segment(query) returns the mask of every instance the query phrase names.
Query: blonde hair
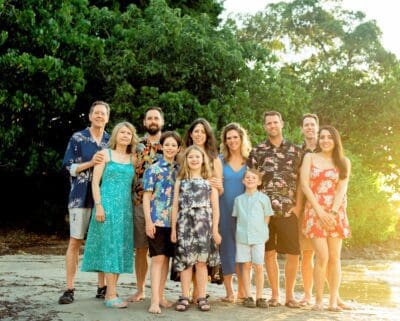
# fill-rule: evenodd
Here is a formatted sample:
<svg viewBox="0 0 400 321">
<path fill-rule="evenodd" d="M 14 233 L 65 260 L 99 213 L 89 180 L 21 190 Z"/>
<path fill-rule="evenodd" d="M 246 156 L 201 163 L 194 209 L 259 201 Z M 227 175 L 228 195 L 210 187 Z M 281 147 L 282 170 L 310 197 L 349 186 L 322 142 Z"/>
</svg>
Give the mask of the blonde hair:
<svg viewBox="0 0 400 321">
<path fill-rule="evenodd" d="M 182 165 L 178 174 L 178 179 L 188 179 L 192 178 L 191 170 L 190 169 L 187 160 L 188 155 L 194 150 L 200 152 L 202 156 L 203 160 L 201 168 L 201 174 L 202 178 L 207 179 L 211 177 L 212 175 L 212 171 L 207 161 L 207 157 L 205 153 L 202 149 L 195 145 L 190 145 L 185 151 L 183 155 Z"/>
<path fill-rule="evenodd" d="M 116 148 L 117 140 L 117 136 L 122 127 L 126 127 L 131 131 L 132 135 L 131 141 L 126 150 L 127 154 L 129 154 L 135 151 L 136 147 L 137 144 L 139 140 L 136 131 L 135 127 L 130 123 L 126 121 L 124 121 L 119 123 L 113 128 L 111 136 L 109 141 L 109 145 L 110 149 L 114 150 Z"/>
<path fill-rule="evenodd" d="M 262 182 L 263 174 L 258 170 L 254 168 L 247 168 L 244 174 L 243 175 L 243 180 L 249 172 L 250 173 L 251 173 L 255 175 L 259 178 L 260 182 Z"/>
<path fill-rule="evenodd" d="M 229 161 L 229 160 L 231 156 L 229 149 L 226 143 L 226 136 L 229 131 L 234 130 L 239 134 L 241 141 L 241 154 L 246 160 L 251 150 L 251 144 L 248 135 L 247 131 L 238 123 L 232 122 L 234 123 L 230 123 L 224 127 L 221 133 L 221 139 L 220 150 L 223 155 L 223 157 L 225 161 Z"/>
</svg>

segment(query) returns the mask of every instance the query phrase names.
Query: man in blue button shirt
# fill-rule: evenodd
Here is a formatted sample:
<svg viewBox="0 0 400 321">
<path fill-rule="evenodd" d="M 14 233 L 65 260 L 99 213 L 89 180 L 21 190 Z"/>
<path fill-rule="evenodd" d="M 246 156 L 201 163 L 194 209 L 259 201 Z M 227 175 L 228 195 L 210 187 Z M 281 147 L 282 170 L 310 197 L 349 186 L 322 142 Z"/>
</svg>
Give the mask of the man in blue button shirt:
<svg viewBox="0 0 400 321">
<path fill-rule="evenodd" d="M 105 127 L 109 120 L 110 108 L 108 104 L 102 101 L 97 101 L 92 104 L 89 114 L 90 127 L 78 132 L 74 133 L 70 139 L 64 156 L 63 167 L 69 173 L 71 186 L 68 203 L 70 230 L 70 238 L 68 248 L 66 254 L 66 269 L 67 289 L 59 299 L 59 304 L 71 304 L 74 300 L 74 281 L 77 269 L 80 248 L 83 243 L 88 227 L 92 208 L 93 208 L 93 201 L 91 185 L 93 168 L 96 164 L 100 164 L 104 161 L 103 156 L 98 152 L 106 147 L 109 139 L 109 134 L 105 131 Z M 99 273 L 98 280 L 98 289 L 96 297 L 100 298 L 104 298 L 106 288 L 104 281 L 104 273 Z"/>
</svg>

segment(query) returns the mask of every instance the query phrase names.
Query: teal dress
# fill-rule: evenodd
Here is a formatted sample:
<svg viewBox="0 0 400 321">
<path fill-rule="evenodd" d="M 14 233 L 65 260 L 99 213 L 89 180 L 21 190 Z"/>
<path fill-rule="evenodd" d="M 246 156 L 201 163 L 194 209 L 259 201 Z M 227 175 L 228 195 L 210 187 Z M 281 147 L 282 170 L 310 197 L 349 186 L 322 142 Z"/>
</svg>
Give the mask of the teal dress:
<svg viewBox="0 0 400 321">
<path fill-rule="evenodd" d="M 105 165 L 100 190 L 102 205 L 105 212 L 105 222 L 96 222 L 96 208 L 93 209 L 85 248 L 81 270 L 86 272 L 127 273 L 133 273 L 133 213 L 131 193 L 131 189 L 134 176 L 134 169 L 131 158 L 130 163 L 117 163 L 112 160 L 111 150 L 109 149 L 110 161 Z"/>
</svg>

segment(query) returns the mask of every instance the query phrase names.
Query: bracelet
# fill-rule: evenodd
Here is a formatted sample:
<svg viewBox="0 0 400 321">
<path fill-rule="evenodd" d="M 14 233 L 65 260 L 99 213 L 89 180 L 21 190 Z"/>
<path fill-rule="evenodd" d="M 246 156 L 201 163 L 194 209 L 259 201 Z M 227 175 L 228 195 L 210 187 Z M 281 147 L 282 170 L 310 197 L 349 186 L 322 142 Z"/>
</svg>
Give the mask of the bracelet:
<svg viewBox="0 0 400 321">
<path fill-rule="evenodd" d="M 101 201 L 97 202 L 95 202 L 96 207 L 97 205 L 101 205 Z"/>
</svg>

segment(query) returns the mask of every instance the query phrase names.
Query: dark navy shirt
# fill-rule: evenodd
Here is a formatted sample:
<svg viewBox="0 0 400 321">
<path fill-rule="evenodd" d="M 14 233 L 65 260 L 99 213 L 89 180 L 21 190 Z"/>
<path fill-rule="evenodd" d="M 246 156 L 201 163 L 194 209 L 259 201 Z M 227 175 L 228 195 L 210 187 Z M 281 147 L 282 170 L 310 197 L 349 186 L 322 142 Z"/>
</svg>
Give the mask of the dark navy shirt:
<svg viewBox="0 0 400 321">
<path fill-rule="evenodd" d="M 66 149 L 63 161 L 63 168 L 67 170 L 69 174 L 72 164 L 78 164 L 90 161 L 95 153 L 107 147 L 109 136 L 108 132 L 104 132 L 102 139 L 99 145 L 97 143 L 90 134 L 89 128 L 84 129 L 84 130 L 74 133 L 70 139 Z M 91 184 L 93 173 L 93 167 L 82 171 L 75 176 L 70 175 L 70 180 L 71 186 L 68 204 L 68 208 L 93 208 L 93 201 Z"/>
</svg>

